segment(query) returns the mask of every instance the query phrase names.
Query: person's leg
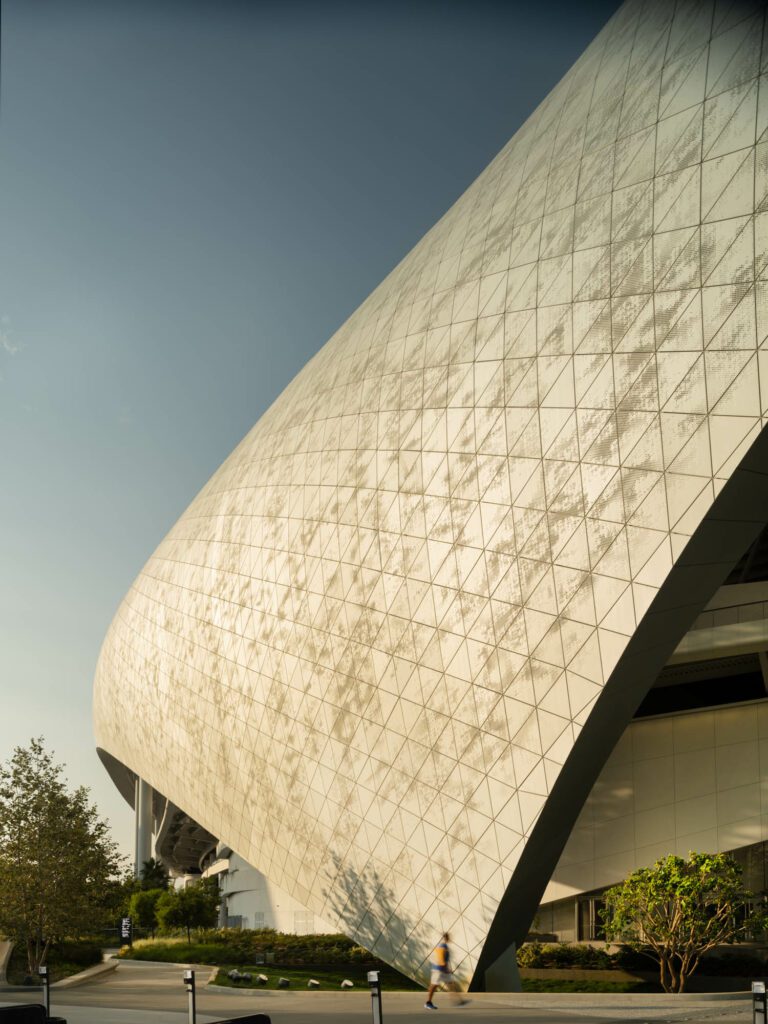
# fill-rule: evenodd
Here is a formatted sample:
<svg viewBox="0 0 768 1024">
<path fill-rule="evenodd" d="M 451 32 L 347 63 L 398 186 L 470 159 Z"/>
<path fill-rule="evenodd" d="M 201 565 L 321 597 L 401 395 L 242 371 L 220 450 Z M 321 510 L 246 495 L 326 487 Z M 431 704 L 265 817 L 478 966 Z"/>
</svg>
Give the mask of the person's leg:
<svg viewBox="0 0 768 1024">
<path fill-rule="evenodd" d="M 438 984 L 432 979 L 428 988 L 426 1001 L 424 1006 L 428 1008 L 433 1008 L 434 1004 L 432 1000 L 434 994 L 438 987 Z"/>
<path fill-rule="evenodd" d="M 469 1001 L 465 996 L 458 983 L 454 980 L 452 980 L 447 987 L 449 992 L 449 997 L 450 1001 L 453 1006 L 461 1006 L 466 1005 Z"/>
</svg>

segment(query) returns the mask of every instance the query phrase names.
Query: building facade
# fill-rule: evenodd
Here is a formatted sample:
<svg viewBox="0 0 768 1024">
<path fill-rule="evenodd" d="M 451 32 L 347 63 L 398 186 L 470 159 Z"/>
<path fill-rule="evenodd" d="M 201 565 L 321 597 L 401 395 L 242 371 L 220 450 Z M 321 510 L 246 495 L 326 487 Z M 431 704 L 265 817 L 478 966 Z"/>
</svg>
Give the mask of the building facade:
<svg viewBox="0 0 768 1024">
<path fill-rule="evenodd" d="M 230 848 L 297 903 L 407 973 L 421 977 L 439 931 L 452 931 L 460 973 L 475 988 L 514 985 L 514 954 L 544 898 L 555 904 L 570 857 L 598 887 L 600 856 L 576 849 L 585 830 L 599 836 L 590 795 L 602 772 L 614 771 L 628 726 L 633 740 L 652 726 L 631 720 L 680 644 L 768 521 L 768 348 L 768 114 L 764 4 L 699 0 L 629 0 L 479 178 L 314 357 L 218 470 L 148 561 L 115 616 L 98 661 L 94 700 L 96 742 L 113 777 L 131 802 L 137 778 L 180 811 L 172 842 L 197 829 Z M 624 816 L 635 816 L 615 852 L 629 862 L 657 840 L 637 846 L 643 803 L 634 795 Z"/>
</svg>

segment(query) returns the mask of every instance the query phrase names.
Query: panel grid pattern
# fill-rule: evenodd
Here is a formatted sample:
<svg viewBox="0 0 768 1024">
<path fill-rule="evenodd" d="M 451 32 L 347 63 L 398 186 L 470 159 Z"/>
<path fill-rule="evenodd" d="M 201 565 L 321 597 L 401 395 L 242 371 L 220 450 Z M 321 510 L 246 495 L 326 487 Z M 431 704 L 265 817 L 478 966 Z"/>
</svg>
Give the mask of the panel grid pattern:
<svg viewBox="0 0 768 1024">
<path fill-rule="evenodd" d="M 409 974 L 420 975 L 439 930 L 451 929 L 463 975 L 469 978 L 524 844 L 590 710 L 674 561 L 762 426 L 768 402 L 768 246 L 768 57 L 762 4 L 630 0 L 474 184 L 301 372 L 212 478 L 152 556 L 117 613 L 100 657 L 95 688 L 96 740 L 303 904 Z"/>
</svg>

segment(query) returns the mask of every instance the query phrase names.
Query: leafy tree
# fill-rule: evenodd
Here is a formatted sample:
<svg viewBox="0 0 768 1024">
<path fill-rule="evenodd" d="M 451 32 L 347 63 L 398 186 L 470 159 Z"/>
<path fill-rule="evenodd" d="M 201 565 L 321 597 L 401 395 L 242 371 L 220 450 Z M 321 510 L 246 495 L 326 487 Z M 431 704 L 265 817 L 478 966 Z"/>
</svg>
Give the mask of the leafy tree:
<svg viewBox="0 0 768 1024">
<path fill-rule="evenodd" d="M 164 889 L 159 888 L 149 890 L 143 889 L 136 892 L 131 896 L 129 904 L 129 914 L 135 926 L 150 932 L 153 938 L 158 923 L 157 908 L 159 900 L 165 893 Z"/>
<path fill-rule="evenodd" d="M 153 858 L 149 858 L 149 860 L 143 862 L 140 874 L 140 880 L 141 888 L 147 890 L 152 890 L 159 889 L 163 890 L 168 888 L 169 878 L 168 872 L 162 862 Z"/>
<path fill-rule="evenodd" d="M 79 936 L 101 924 L 112 884 L 123 863 L 106 823 L 100 819 L 85 787 L 70 791 L 63 778 L 63 769 L 44 748 L 42 739 L 33 739 L 28 748 L 16 747 L 8 761 L 0 765 L 0 927 L 10 939 L 26 948 L 28 970 L 33 976 L 44 962 L 51 942 Z"/>
<path fill-rule="evenodd" d="M 191 942 L 191 928 L 212 928 L 217 922 L 219 898 L 216 881 L 204 880 L 181 889 L 169 889 L 160 896 L 157 905 L 157 916 L 160 926 L 165 930 L 182 929 L 186 931 L 188 943 Z"/>
<path fill-rule="evenodd" d="M 694 973 L 703 954 L 717 946 L 763 931 L 766 925 L 765 911 L 751 908 L 749 901 L 752 896 L 742 885 L 742 868 L 727 854 L 705 854 L 691 853 L 688 860 L 672 855 L 657 861 L 653 867 L 637 870 L 622 883 L 609 889 L 604 895 L 606 906 L 603 916 L 607 940 L 625 943 L 658 963 L 660 982 L 665 992 L 679 993 L 684 991 L 688 977 Z"/>
</svg>

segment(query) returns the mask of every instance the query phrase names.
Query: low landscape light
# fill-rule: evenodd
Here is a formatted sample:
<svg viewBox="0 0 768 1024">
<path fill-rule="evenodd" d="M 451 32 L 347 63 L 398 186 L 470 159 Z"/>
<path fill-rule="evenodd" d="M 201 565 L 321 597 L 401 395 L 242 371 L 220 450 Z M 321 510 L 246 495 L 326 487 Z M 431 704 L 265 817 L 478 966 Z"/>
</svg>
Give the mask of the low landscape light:
<svg viewBox="0 0 768 1024">
<path fill-rule="evenodd" d="M 38 969 L 38 974 L 41 978 L 44 990 L 44 1000 L 46 1011 L 46 1015 L 50 1018 L 50 978 L 47 965 L 41 965 Z"/>
<path fill-rule="evenodd" d="M 188 995 L 188 1016 L 189 1024 L 196 1024 L 196 1003 L 195 980 L 195 971 L 192 969 L 185 969 L 183 973 L 183 981 L 186 987 Z"/>
</svg>

